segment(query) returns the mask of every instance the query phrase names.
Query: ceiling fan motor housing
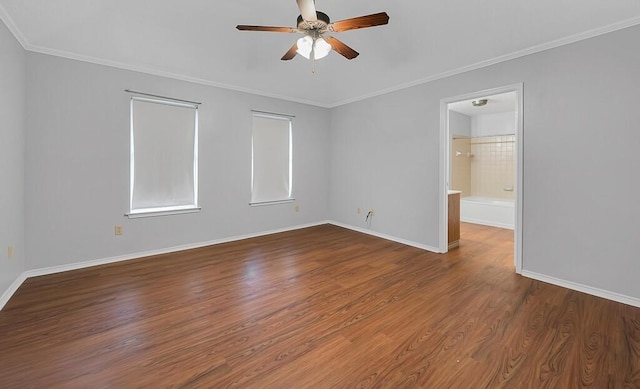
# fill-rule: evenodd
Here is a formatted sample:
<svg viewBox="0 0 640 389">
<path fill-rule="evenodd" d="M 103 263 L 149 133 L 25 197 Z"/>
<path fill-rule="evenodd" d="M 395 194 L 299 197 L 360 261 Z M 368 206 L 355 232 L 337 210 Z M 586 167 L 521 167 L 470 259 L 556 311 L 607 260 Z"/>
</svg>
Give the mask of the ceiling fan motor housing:
<svg viewBox="0 0 640 389">
<path fill-rule="evenodd" d="M 307 31 L 312 30 L 325 30 L 330 23 L 330 19 L 328 15 L 322 12 L 318 11 L 316 13 L 317 17 L 317 21 L 307 21 L 303 19 L 302 15 L 299 15 L 297 19 L 297 25 L 298 29 Z"/>
<path fill-rule="evenodd" d="M 331 23 L 329 16 L 315 8 L 315 0 L 296 0 L 300 13 L 297 19 L 297 28 L 269 26 L 243 25 L 236 25 L 237 29 L 243 31 L 259 31 L 289 33 L 300 33 L 305 36 L 299 39 L 285 54 L 281 59 L 285 61 L 293 59 L 298 53 L 308 58 L 305 51 L 301 52 L 300 44 L 306 49 L 311 45 L 309 56 L 314 51 L 315 59 L 319 59 L 316 54 L 321 53 L 320 59 L 332 50 L 350 60 L 355 58 L 360 54 L 333 36 L 324 37 L 324 33 L 337 33 L 357 29 L 384 25 L 388 23 L 389 17 L 386 12 L 382 12 L 346 19 Z"/>
</svg>

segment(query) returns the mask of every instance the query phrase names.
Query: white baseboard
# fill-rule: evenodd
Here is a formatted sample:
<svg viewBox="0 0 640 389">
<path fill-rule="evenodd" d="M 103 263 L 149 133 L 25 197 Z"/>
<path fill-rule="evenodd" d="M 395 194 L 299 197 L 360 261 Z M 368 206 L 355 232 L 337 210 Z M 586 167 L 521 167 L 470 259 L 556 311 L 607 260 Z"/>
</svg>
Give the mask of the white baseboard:
<svg viewBox="0 0 640 389">
<path fill-rule="evenodd" d="M 306 224 L 249 234 L 214 240 L 183 245 L 136 253 L 86 261 L 75 263 L 26 271 L 19 276 L 9 288 L 5 291 L 0 300 L 0 310 L 3 308 L 20 286 L 27 278 L 40 276 L 75 270 L 102 265 L 157 255 L 170 253 L 214 245 L 247 239 L 316 226 L 330 223 L 328 220 L 319 222 Z"/>
<path fill-rule="evenodd" d="M 24 272 L 19 275 L 16 279 L 3 294 L 0 298 L 0 310 L 5 306 L 13 295 L 27 278 L 26 274 Z"/>
<path fill-rule="evenodd" d="M 344 228 L 374 236 L 399 243 L 436 253 L 441 253 L 439 249 L 434 247 L 415 242 L 385 234 L 359 227 L 355 226 L 334 221 L 328 221 L 328 223 Z"/>
<path fill-rule="evenodd" d="M 22 273 L 0 297 L 0 310 L 6 305 L 9 300 L 27 278 L 51 274 L 129 260 L 156 255 L 164 254 L 247 239 L 327 224 L 332 224 L 344 228 L 404 244 L 435 253 L 439 253 L 439 249 L 426 245 L 359 227 L 329 220 L 319 222 L 238 236 L 208 241 L 131 254 L 52 267 L 26 271 Z M 529 271 L 523 270 L 522 276 L 562 287 L 640 308 L 640 299 L 549 276 Z"/>
<path fill-rule="evenodd" d="M 477 219 L 461 217 L 460 221 L 468 223 L 484 225 L 494 227 L 508 229 L 514 230 L 514 224 L 507 224 Z"/>
<path fill-rule="evenodd" d="M 525 277 L 533 279 L 551 284 L 573 290 L 621 303 L 632 306 L 640 307 L 640 299 L 593 287 L 545 275 L 529 271 L 523 270 L 521 275 Z"/>
</svg>

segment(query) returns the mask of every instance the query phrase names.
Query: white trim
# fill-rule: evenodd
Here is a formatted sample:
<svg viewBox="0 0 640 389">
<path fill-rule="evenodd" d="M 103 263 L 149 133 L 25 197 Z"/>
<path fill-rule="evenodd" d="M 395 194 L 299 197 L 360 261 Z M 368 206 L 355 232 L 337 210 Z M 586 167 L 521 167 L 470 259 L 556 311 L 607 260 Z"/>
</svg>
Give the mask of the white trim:
<svg viewBox="0 0 640 389">
<path fill-rule="evenodd" d="M 277 200 L 263 201 L 255 202 L 251 202 L 248 204 L 252 207 L 258 207 L 272 205 L 282 204 L 291 203 L 295 201 L 295 198 L 286 198 L 288 199 Z"/>
<path fill-rule="evenodd" d="M 399 243 L 418 248 L 424 250 L 436 253 L 441 253 L 438 248 L 411 241 L 382 233 L 351 225 L 338 222 L 334 221 L 328 221 L 328 223 L 336 226 L 352 230 L 358 232 L 370 235 Z"/>
<path fill-rule="evenodd" d="M 274 234 L 327 224 L 327 220 L 321 222 L 313 223 L 260 232 L 201 242 L 182 245 L 136 253 L 113 257 L 93 260 L 58 266 L 27 271 L 26 273 L 27 277 L 41 276 L 96 266 L 146 257 L 177 252 L 187 250 L 237 241 Z"/>
<path fill-rule="evenodd" d="M 524 114 L 524 84 L 517 84 L 516 101 L 517 106 L 516 133 L 517 160 L 516 163 L 516 188 L 515 211 L 515 223 L 514 227 L 515 233 L 514 248 L 515 252 L 514 257 L 515 270 L 517 274 L 522 274 L 524 261 L 523 236 L 524 222 L 523 224 L 524 206 Z"/>
<path fill-rule="evenodd" d="M 625 295 L 573 282 L 525 270 L 521 274 L 522 276 L 551 284 L 572 290 L 581 292 L 613 301 L 637 307 L 640 307 L 640 299 Z"/>
<path fill-rule="evenodd" d="M 514 224 L 509 224 L 494 222 L 487 221 L 478 219 L 461 217 L 460 221 L 468 223 L 484 225 L 494 227 L 514 230 Z"/>
<path fill-rule="evenodd" d="M 130 97 L 131 100 L 140 101 L 156 104 L 173 106 L 193 109 L 197 111 L 201 103 L 190 102 L 186 102 L 185 100 L 174 99 L 169 97 L 156 97 L 140 96 L 138 92 L 127 92 L 135 95 Z"/>
<path fill-rule="evenodd" d="M 169 97 L 153 96 L 155 97 L 139 96 L 139 92 L 132 92 L 127 90 L 127 93 L 133 93 L 137 95 L 130 96 L 130 102 L 129 106 L 130 112 L 130 165 L 129 212 L 124 215 L 131 219 L 136 218 L 154 217 L 198 212 L 202 209 L 198 205 L 198 160 L 199 146 L 198 142 L 199 126 L 199 112 L 198 108 L 201 103 L 188 102 L 184 100 L 173 99 Z M 134 191 L 136 179 L 135 173 L 136 159 L 136 154 L 135 139 L 136 129 L 134 123 L 135 102 L 140 102 L 162 106 L 177 107 L 193 110 L 193 160 L 192 164 L 193 184 L 193 203 L 189 204 L 151 207 L 134 209 Z"/>
<path fill-rule="evenodd" d="M 324 103 L 316 101 L 296 98 L 217 82 L 136 65 L 127 64 L 69 52 L 33 45 L 28 41 L 1 5 L 0 6 L 0 18 L 5 24 L 25 50 L 59 57 L 158 76 L 245 93 L 284 100 L 329 109 L 383 95 L 470 71 L 486 67 L 503 62 L 559 47 L 634 26 L 640 24 L 640 17 L 635 17 L 545 43 L 534 46 L 508 54 L 472 64 L 455 69 L 388 88 L 333 103 Z"/>
<path fill-rule="evenodd" d="M 120 62 L 103 59 L 49 48 L 27 44 L 25 50 L 37 53 L 74 60 L 125 70 L 133 71 L 146 74 L 168 78 L 201 85 L 210 86 L 223 89 L 260 96 L 283 100 L 297 103 L 325 108 L 332 108 L 327 104 L 310 100 L 296 98 L 254 89 L 237 86 L 200 78 L 188 76 L 138 65 L 127 64 Z"/>
<path fill-rule="evenodd" d="M 27 278 L 26 272 L 24 272 L 18 276 L 14 282 L 10 285 L 8 289 L 6 289 L 0 298 L 0 309 L 1 311 L 13 295 Z"/>
<path fill-rule="evenodd" d="M 295 201 L 293 195 L 293 124 L 294 116 L 282 115 L 252 110 L 251 150 L 251 195 L 249 205 L 253 207 L 286 203 Z M 255 152 L 256 124 L 255 118 L 267 119 L 284 122 L 288 123 L 288 188 L 287 198 L 283 198 L 266 200 L 258 200 L 254 201 L 254 189 L 256 180 L 255 171 L 256 162 L 255 159 Z M 262 128 L 259 133 L 264 131 Z"/>
<path fill-rule="evenodd" d="M 428 251 L 438 253 L 437 248 L 365 229 L 329 220 L 311 223 L 278 229 L 220 239 L 153 250 L 124 255 L 92 260 L 45 268 L 31 270 L 23 272 L 5 292 L 0 300 L 0 311 L 27 278 L 47 275 L 86 268 L 108 264 L 127 261 L 146 257 L 193 249 L 263 236 L 307 228 L 321 225 L 330 224 L 355 231 L 396 242 Z"/>
<path fill-rule="evenodd" d="M 439 178 L 439 207 L 438 211 L 439 229 L 439 240 L 438 244 L 439 248 L 438 252 L 447 253 L 448 249 L 448 193 L 450 185 L 449 181 L 450 163 L 450 145 L 448 103 L 453 102 L 448 99 L 441 99 L 440 104 L 440 141 Z"/>
<path fill-rule="evenodd" d="M 9 30 L 14 36 L 19 43 L 25 50 L 29 50 L 30 44 L 26 39 L 24 35 L 0 3 L 0 20 L 2 20 Z"/>
<path fill-rule="evenodd" d="M 329 220 L 256 233 L 209 241 L 184 245 L 120 256 L 46 268 L 31 270 L 21 273 L 0 298 L 0 309 L 1 311 L 13 295 L 27 278 L 52 274 L 95 266 L 125 261 L 156 255 L 164 254 L 241 240 L 322 225 L 329 224 L 404 244 L 439 254 L 438 248 L 425 245 L 358 227 Z M 522 276 L 562 287 L 633 306 L 640 307 L 640 299 L 584 285 L 529 271 L 523 271 Z"/>
<path fill-rule="evenodd" d="M 439 226 L 440 236 L 439 245 L 441 252 L 448 252 L 448 198 L 450 163 L 450 135 L 448 119 L 448 104 L 456 102 L 498 94 L 512 92 L 516 92 L 517 116 L 516 141 L 517 153 L 516 176 L 517 180 L 515 206 L 514 259 L 515 270 L 517 274 L 521 274 L 523 269 L 523 234 L 524 176 L 524 139 L 523 135 L 524 127 L 524 106 L 523 102 L 524 96 L 524 87 L 523 83 L 516 84 L 479 91 L 457 96 L 441 99 L 440 104 L 440 143 L 439 202 Z"/>
<path fill-rule="evenodd" d="M 287 114 L 283 114 L 265 111 L 257 110 L 252 109 L 251 111 L 253 116 L 254 116 L 271 119 L 287 121 L 292 122 L 292 121 L 295 117 L 295 115 Z"/>
<path fill-rule="evenodd" d="M 302 229 L 331 223 L 328 221 L 319 221 L 321 222 L 311 223 L 278 229 L 214 240 L 171 247 L 106 258 L 92 260 L 51 267 L 31 270 L 23 272 L 5 292 L 0 299 L 0 311 L 17 290 L 27 278 L 53 274 L 119 262 L 187 250 L 242 240 L 284 232 Z"/>
<path fill-rule="evenodd" d="M 191 207 L 182 209 L 178 208 L 164 210 L 160 210 L 156 211 L 150 210 L 137 210 L 124 215 L 130 219 L 142 218 L 163 216 L 184 214 L 201 212 L 201 207 Z"/>
<path fill-rule="evenodd" d="M 572 35 L 549 42 L 537 45 L 508 54 L 437 74 L 367 94 L 330 104 L 325 108 L 332 108 L 364 100 L 435 81 L 460 74 L 479 69 L 504 62 L 567 45 L 634 26 L 640 24 L 640 17 L 636 17 L 580 33 Z"/>
</svg>

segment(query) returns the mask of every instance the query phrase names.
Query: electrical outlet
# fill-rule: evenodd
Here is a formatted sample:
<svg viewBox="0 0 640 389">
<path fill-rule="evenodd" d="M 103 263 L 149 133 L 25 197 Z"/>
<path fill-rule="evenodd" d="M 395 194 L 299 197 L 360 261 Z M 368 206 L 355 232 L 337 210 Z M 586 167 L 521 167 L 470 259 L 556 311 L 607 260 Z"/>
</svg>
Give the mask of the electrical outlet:
<svg viewBox="0 0 640 389">
<path fill-rule="evenodd" d="M 359 206 L 357 209 L 357 214 L 361 214 L 361 209 Z"/>
<path fill-rule="evenodd" d="M 300 208 L 298 204 L 296 204 L 295 207 L 295 212 L 299 212 L 300 210 Z"/>
<path fill-rule="evenodd" d="M 123 235 L 123 227 L 118 225 L 116 225 L 114 230 L 115 234 L 115 235 L 120 236 L 118 235 Z"/>
<path fill-rule="evenodd" d="M 8 255 L 8 259 L 11 259 L 12 258 L 14 254 L 14 250 L 13 246 L 9 245 L 7 251 Z"/>
</svg>

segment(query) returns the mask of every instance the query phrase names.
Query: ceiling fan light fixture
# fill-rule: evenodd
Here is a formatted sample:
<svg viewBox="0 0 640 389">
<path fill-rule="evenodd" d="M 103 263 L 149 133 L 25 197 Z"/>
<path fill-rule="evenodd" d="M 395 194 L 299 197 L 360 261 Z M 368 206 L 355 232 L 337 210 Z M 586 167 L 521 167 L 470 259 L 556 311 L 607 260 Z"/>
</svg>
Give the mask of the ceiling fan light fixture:
<svg viewBox="0 0 640 389">
<path fill-rule="evenodd" d="M 318 60 L 325 57 L 329 54 L 333 47 L 321 37 L 314 40 L 311 36 L 307 35 L 297 40 L 297 50 L 296 52 L 307 59 L 311 59 L 312 49 L 313 51 L 313 56 L 315 60 Z"/>
<path fill-rule="evenodd" d="M 290 61 L 298 54 L 308 59 L 318 60 L 327 56 L 332 50 L 349 60 L 358 57 L 359 53 L 331 35 L 324 38 L 324 34 L 329 34 L 370 27 L 385 25 L 390 21 L 387 13 L 383 12 L 345 19 L 332 23 L 328 15 L 315 9 L 315 0 L 296 0 L 300 13 L 297 19 L 297 28 L 287 27 L 252 25 L 237 25 L 236 29 L 243 31 L 258 31 L 288 33 L 300 33 L 305 35 L 294 43 L 280 59 L 284 61 Z"/>
<path fill-rule="evenodd" d="M 325 57 L 329 54 L 332 49 L 332 46 L 328 43 L 321 37 L 317 39 L 316 38 L 314 45 L 314 58 L 317 60 Z"/>
<path fill-rule="evenodd" d="M 307 35 L 297 40 L 297 53 L 306 58 L 307 59 L 309 59 L 313 45 L 313 39 L 309 36 Z"/>
</svg>

